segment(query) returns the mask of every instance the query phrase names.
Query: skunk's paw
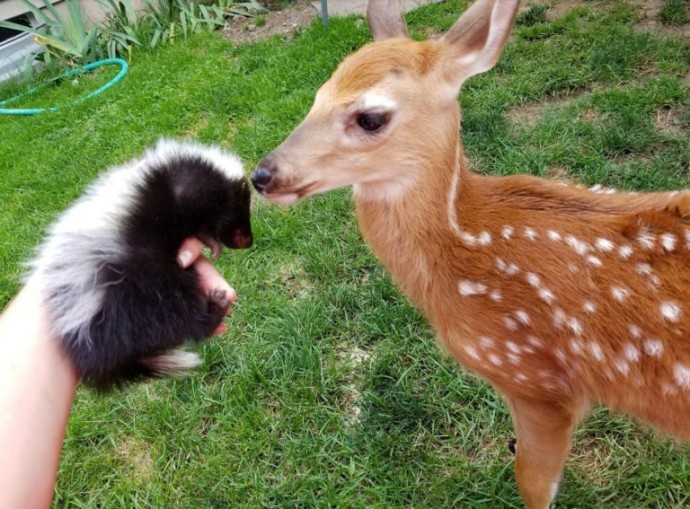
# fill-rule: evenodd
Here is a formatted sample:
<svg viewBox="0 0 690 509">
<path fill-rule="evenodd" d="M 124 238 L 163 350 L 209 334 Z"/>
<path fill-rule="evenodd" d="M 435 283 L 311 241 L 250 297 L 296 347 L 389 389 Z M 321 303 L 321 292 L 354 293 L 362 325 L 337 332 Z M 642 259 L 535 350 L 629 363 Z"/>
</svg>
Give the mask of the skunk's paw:
<svg viewBox="0 0 690 509">
<path fill-rule="evenodd" d="M 231 303 L 227 296 L 227 292 L 225 289 L 217 288 L 208 293 L 207 307 L 208 317 L 207 331 L 206 335 L 208 336 L 212 335 L 224 319 Z"/>
</svg>

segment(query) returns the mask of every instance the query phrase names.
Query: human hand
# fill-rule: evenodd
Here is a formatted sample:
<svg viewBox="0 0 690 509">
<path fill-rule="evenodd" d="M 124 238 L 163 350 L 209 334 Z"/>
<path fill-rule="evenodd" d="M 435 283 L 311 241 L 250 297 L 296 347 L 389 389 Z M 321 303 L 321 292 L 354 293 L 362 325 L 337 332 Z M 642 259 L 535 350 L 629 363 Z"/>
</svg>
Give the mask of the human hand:
<svg viewBox="0 0 690 509">
<path fill-rule="evenodd" d="M 229 303 L 225 312 L 226 316 L 230 311 L 232 305 L 237 299 L 236 291 L 225 280 L 209 260 L 202 252 L 204 245 L 198 238 L 188 238 L 183 243 L 178 252 L 177 262 L 183 269 L 193 265 L 199 276 L 202 290 L 207 294 L 214 290 L 223 290 Z M 220 334 L 226 331 L 227 327 L 225 323 L 221 323 L 214 331 L 214 334 Z M 214 250 L 214 255 L 219 254 Z"/>
</svg>

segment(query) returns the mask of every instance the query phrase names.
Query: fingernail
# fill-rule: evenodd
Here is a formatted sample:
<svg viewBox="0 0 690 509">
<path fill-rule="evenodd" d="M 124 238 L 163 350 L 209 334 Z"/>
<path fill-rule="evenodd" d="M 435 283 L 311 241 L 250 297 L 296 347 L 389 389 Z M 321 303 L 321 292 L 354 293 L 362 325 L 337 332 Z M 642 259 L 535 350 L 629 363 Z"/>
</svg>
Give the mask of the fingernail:
<svg viewBox="0 0 690 509">
<path fill-rule="evenodd" d="M 181 266 L 183 268 L 187 268 L 191 262 L 192 260 L 193 254 L 189 251 L 184 251 L 180 252 L 178 256 L 178 262 Z"/>
<path fill-rule="evenodd" d="M 229 300 L 232 302 L 236 301 L 237 297 L 237 294 L 234 288 L 230 287 L 229 286 L 226 290 L 226 294 L 227 294 Z"/>
</svg>

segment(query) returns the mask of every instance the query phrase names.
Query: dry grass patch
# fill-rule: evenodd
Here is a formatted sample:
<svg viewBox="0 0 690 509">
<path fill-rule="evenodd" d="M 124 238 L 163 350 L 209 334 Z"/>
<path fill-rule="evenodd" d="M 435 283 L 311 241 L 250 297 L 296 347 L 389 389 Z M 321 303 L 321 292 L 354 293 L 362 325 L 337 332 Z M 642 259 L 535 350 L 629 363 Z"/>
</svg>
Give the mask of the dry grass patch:
<svg viewBox="0 0 690 509">
<path fill-rule="evenodd" d="M 351 346 L 346 349 L 338 351 L 337 363 L 342 366 L 347 366 L 348 370 L 342 384 L 343 404 L 343 410 L 345 421 L 349 427 L 360 423 L 362 410 L 360 404 L 362 395 L 358 386 L 362 376 L 361 369 L 362 364 L 371 360 L 371 353 L 357 346 Z"/>
<path fill-rule="evenodd" d="M 570 453 L 569 462 L 571 468 L 580 472 L 592 485 L 602 486 L 608 484 L 611 478 L 611 472 L 612 458 L 613 454 L 612 449 L 608 446 L 599 438 L 588 436 L 582 436 L 576 440 Z"/>
<path fill-rule="evenodd" d="M 307 275 L 302 266 L 304 261 L 300 258 L 295 258 L 294 260 L 282 266 L 279 271 L 279 277 L 281 282 L 289 294 L 292 298 L 298 298 L 306 296 L 311 288 L 311 284 Z"/>
<path fill-rule="evenodd" d="M 690 118 L 690 111 L 685 112 L 679 107 L 673 108 L 663 108 L 658 111 L 654 119 L 654 125 L 658 132 L 667 136 L 681 136 L 688 133 L 690 129 L 687 122 L 683 122 L 682 119 L 684 115 Z"/>
<path fill-rule="evenodd" d="M 117 455 L 132 472 L 132 477 L 137 483 L 145 482 L 149 482 L 153 477 L 154 464 L 151 453 L 150 445 L 145 441 L 131 437 L 125 437 L 119 444 L 117 448 Z"/>
</svg>

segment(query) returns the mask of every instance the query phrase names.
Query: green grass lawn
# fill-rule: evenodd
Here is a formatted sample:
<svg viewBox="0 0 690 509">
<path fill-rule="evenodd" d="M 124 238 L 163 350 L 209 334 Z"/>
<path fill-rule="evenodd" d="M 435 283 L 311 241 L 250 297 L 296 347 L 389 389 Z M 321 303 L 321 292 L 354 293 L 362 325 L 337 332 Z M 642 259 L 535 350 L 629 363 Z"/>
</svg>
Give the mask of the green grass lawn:
<svg viewBox="0 0 690 509">
<path fill-rule="evenodd" d="M 441 356 L 424 321 L 393 286 L 359 236 L 348 189 L 280 209 L 257 199 L 253 205 L 256 246 L 247 252 L 225 252 L 217 265 L 240 293 L 227 333 L 200 348 L 205 364 L 187 378 L 154 382 L 104 397 L 80 389 L 70 418 L 54 500 L 54 508 L 406 507 L 521 508 L 512 470 L 514 461 L 504 444 L 512 435 L 508 410 L 488 386 Z M 106 93 L 76 107 L 34 117 L 0 117 L 0 305 L 6 304 L 18 288 L 22 266 L 48 225 L 105 168 L 135 156 L 161 136 L 192 137 L 234 150 L 246 161 L 248 169 L 285 138 L 309 108 L 315 91 L 345 55 L 370 40 L 369 31 L 360 19 L 332 19 L 328 31 L 317 22 L 290 42 L 278 38 L 237 48 L 216 35 L 200 35 L 151 53 L 136 53 L 127 78 Z M 690 68 L 690 42 L 637 30 L 639 11 L 622 1 L 590 1 L 555 18 L 536 11 L 522 18 L 496 70 L 468 81 L 461 98 L 464 118 L 462 137 L 475 170 L 492 174 L 530 173 L 586 184 L 641 190 L 690 188 L 690 89 L 684 79 Z M 690 448 L 664 439 L 631 420 L 598 409 L 578 431 L 556 506 L 566 508 L 690 508 Z M 455 0 L 419 9 L 407 16 L 413 35 L 419 38 L 448 28 L 468 2 Z M 113 69 L 97 77 L 46 89 L 23 105 L 60 104 L 99 85 Z"/>
</svg>

